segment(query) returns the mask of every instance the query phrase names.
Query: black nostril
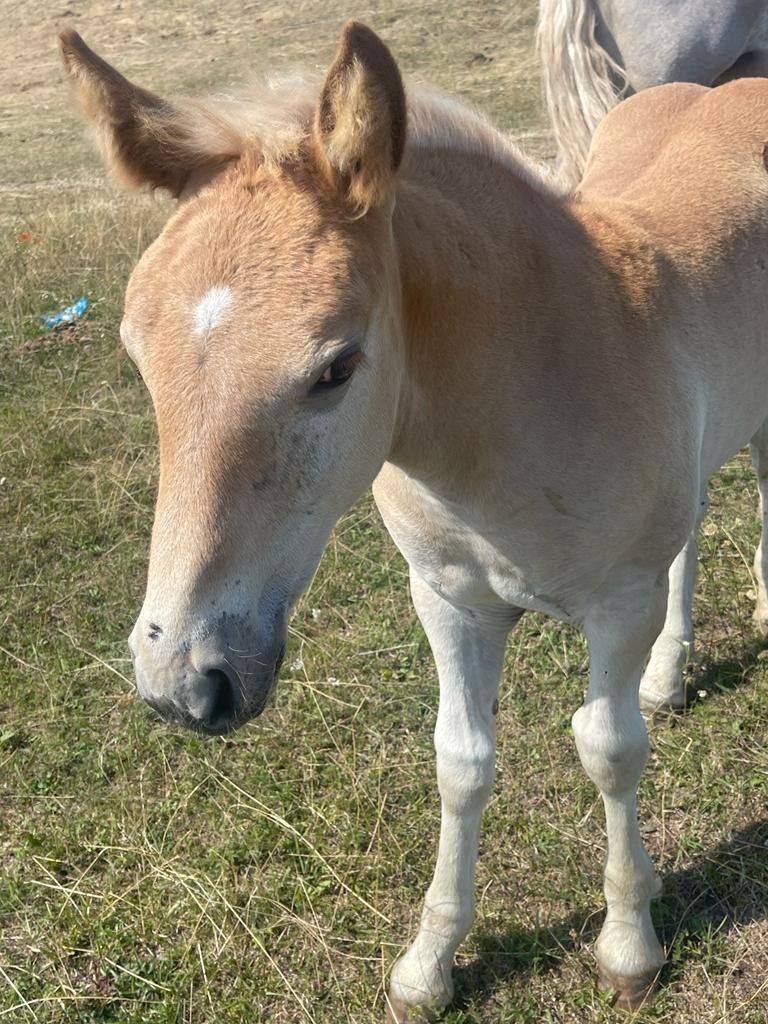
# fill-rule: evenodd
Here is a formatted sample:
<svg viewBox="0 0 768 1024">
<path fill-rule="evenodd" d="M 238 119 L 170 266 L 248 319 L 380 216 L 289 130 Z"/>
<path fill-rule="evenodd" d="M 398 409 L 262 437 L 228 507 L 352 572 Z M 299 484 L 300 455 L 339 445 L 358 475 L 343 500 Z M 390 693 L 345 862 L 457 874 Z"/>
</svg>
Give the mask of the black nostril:
<svg viewBox="0 0 768 1024">
<path fill-rule="evenodd" d="M 231 723 L 235 713 L 235 703 L 233 689 L 229 677 L 222 670 L 210 670 L 207 674 L 211 684 L 213 693 L 210 716 L 210 723 L 214 728 L 218 725 Z"/>
<path fill-rule="evenodd" d="M 224 671 L 217 669 L 212 669 L 203 674 L 203 686 L 204 690 L 197 706 L 193 712 L 205 729 L 215 732 L 225 731 L 233 726 L 236 715 L 236 705 L 234 689 L 229 677 Z"/>
</svg>

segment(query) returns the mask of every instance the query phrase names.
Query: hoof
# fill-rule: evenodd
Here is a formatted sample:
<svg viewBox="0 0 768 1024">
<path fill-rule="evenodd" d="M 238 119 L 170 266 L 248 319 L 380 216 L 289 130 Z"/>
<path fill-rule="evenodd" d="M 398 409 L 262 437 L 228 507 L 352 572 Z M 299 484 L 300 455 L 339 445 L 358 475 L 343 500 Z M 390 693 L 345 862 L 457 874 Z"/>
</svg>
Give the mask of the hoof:
<svg viewBox="0 0 768 1024">
<path fill-rule="evenodd" d="M 650 715 L 666 712 L 675 712 L 684 710 L 687 704 L 685 689 L 668 694 L 664 694 L 649 688 L 639 690 L 640 710 L 645 714 Z"/>
<path fill-rule="evenodd" d="M 658 983 L 658 972 L 639 978 L 615 974 L 601 970 L 599 976 L 599 983 L 600 987 L 613 993 L 611 1005 L 619 1010 L 635 1011 L 650 1004 L 653 1000 Z"/>
<path fill-rule="evenodd" d="M 434 1024 L 438 1019 L 438 1013 L 424 1006 L 409 1006 L 394 996 L 386 995 L 387 1009 L 385 1019 L 386 1024 Z"/>
<path fill-rule="evenodd" d="M 684 640 L 662 633 L 654 645 L 640 684 L 640 709 L 647 713 L 678 710 L 686 706 L 686 697 L 685 668 L 690 664 L 693 654 L 693 640 Z"/>
</svg>

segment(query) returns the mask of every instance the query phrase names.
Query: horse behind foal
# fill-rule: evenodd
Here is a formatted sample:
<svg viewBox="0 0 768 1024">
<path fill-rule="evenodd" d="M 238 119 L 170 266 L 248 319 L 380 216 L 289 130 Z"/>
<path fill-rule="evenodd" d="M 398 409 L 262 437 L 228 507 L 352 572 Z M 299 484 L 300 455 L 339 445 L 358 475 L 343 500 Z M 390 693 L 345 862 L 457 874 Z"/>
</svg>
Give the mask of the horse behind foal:
<svg viewBox="0 0 768 1024">
<path fill-rule="evenodd" d="M 437 861 L 416 938 L 392 970 L 389 997 L 391 1017 L 400 1023 L 450 1003 L 452 958 L 473 920 L 475 864 L 482 810 L 493 784 L 497 696 L 507 634 L 525 609 L 539 609 L 581 626 L 589 643 L 588 694 L 572 720 L 580 760 L 602 794 L 607 824 L 606 918 L 595 950 L 602 980 L 626 1007 L 643 1003 L 665 959 L 648 911 L 660 885 L 637 828 L 636 789 L 649 749 L 638 693 L 643 665 L 664 620 L 668 570 L 696 522 L 703 481 L 757 430 L 768 414 L 767 264 L 768 184 L 762 152 L 768 126 L 768 81 L 741 81 L 716 90 L 676 85 L 637 95 L 611 114 L 598 133 L 579 200 L 564 198 L 479 116 L 455 101 L 421 89 L 404 92 L 397 66 L 382 41 L 363 25 L 349 23 L 323 83 L 272 87 L 245 100 L 170 103 L 132 85 L 70 33 L 61 38 L 65 66 L 110 162 L 126 180 L 171 190 L 179 207 L 132 273 L 121 334 L 151 393 L 158 422 L 161 470 L 145 601 L 131 637 L 138 689 L 165 717 L 208 733 L 224 732 L 260 713 L 276 681 L 290 608 L 309 581 L 336 520 L 371 482 L 386 525 L 410 564 L 412 597 L 434 653 L 441 687 L 435 739 L 442 816 Z"/>
<path fill-rule="evenodd" d="M 711 85 L 746 76 L 768 76 L 768 0 L 659 0 L 541 0 L 537 40 L 544 81 L 546 105 L 557 143 L 559 172 L 568 185 L 576 185 L 585 169 L 592 134 L 604 116 L 621 98 L 653 86 L 678 81 Z"/>
</svg>

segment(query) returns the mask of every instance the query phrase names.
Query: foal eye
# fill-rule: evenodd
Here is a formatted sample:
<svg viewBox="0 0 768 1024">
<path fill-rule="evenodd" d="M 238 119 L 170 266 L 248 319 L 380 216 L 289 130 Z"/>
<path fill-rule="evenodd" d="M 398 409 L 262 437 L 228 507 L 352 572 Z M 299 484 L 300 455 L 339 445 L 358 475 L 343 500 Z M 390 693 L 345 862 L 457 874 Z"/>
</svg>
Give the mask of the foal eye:
<svg viewBox="0 0 768 1024">
<path fill-rule="evenodd" d="M 342 353 L 325 369 L 320 377 L 311 388 L 312 394 L 338 387 L 348 381 L 362 358 L 362 352 L 357 348 L 352 348 Z"/>
</svg>

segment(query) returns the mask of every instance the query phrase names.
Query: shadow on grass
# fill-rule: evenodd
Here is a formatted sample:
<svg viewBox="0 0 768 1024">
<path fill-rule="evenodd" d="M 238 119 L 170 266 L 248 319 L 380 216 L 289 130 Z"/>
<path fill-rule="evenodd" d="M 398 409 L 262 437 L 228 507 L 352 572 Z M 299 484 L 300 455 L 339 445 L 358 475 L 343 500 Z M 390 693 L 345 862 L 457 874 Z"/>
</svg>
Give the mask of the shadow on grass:
<svg viewBox="0 0 768 1024">
<path fill-rule="evenodd" d="M 708 695 L 714 695 L 720 692 L 730 692 L 749 682 L 753 671 L 760 660 L 760 656 L 768 649 L 766 638 L 754 637 L 737 650 L 732 650 L 727 655 L 716 660 L 705 660 L 701 665 L 694 668 L 692 677 L 687 688 L 686 703 L 688 708 L 699 700 L 699 691 L 706 691 Z"/>
<path fill-rule="evenodd" d="M 715 936 L 721 936 L 733 929 L 768 918 L 768 817 L 744 827 L 710 850 L 701 853 L 689 867 L 662 875 L 664 887 L 662 897 L 653 903 L 655 926 L 670 958 L 660 977 L 662 991 L 686 962 L 704 957 Z M 456 996 L 453 1008 L 465 1012 L 471 1002 L 483 1004 L 514 975 L 539 974 L 557 967 L 564 956 L 596 940 L 604 914 L 591 907 L 577 909 L 566 918 L 534 929 L 513 926 L 502 932 L 479 931 L 474 938 L 481 951 L 474 961 L 455 969 Z M 467 1013 L 466 1022 L 471 1024 L 474 1018 Z"/>
</svg>

